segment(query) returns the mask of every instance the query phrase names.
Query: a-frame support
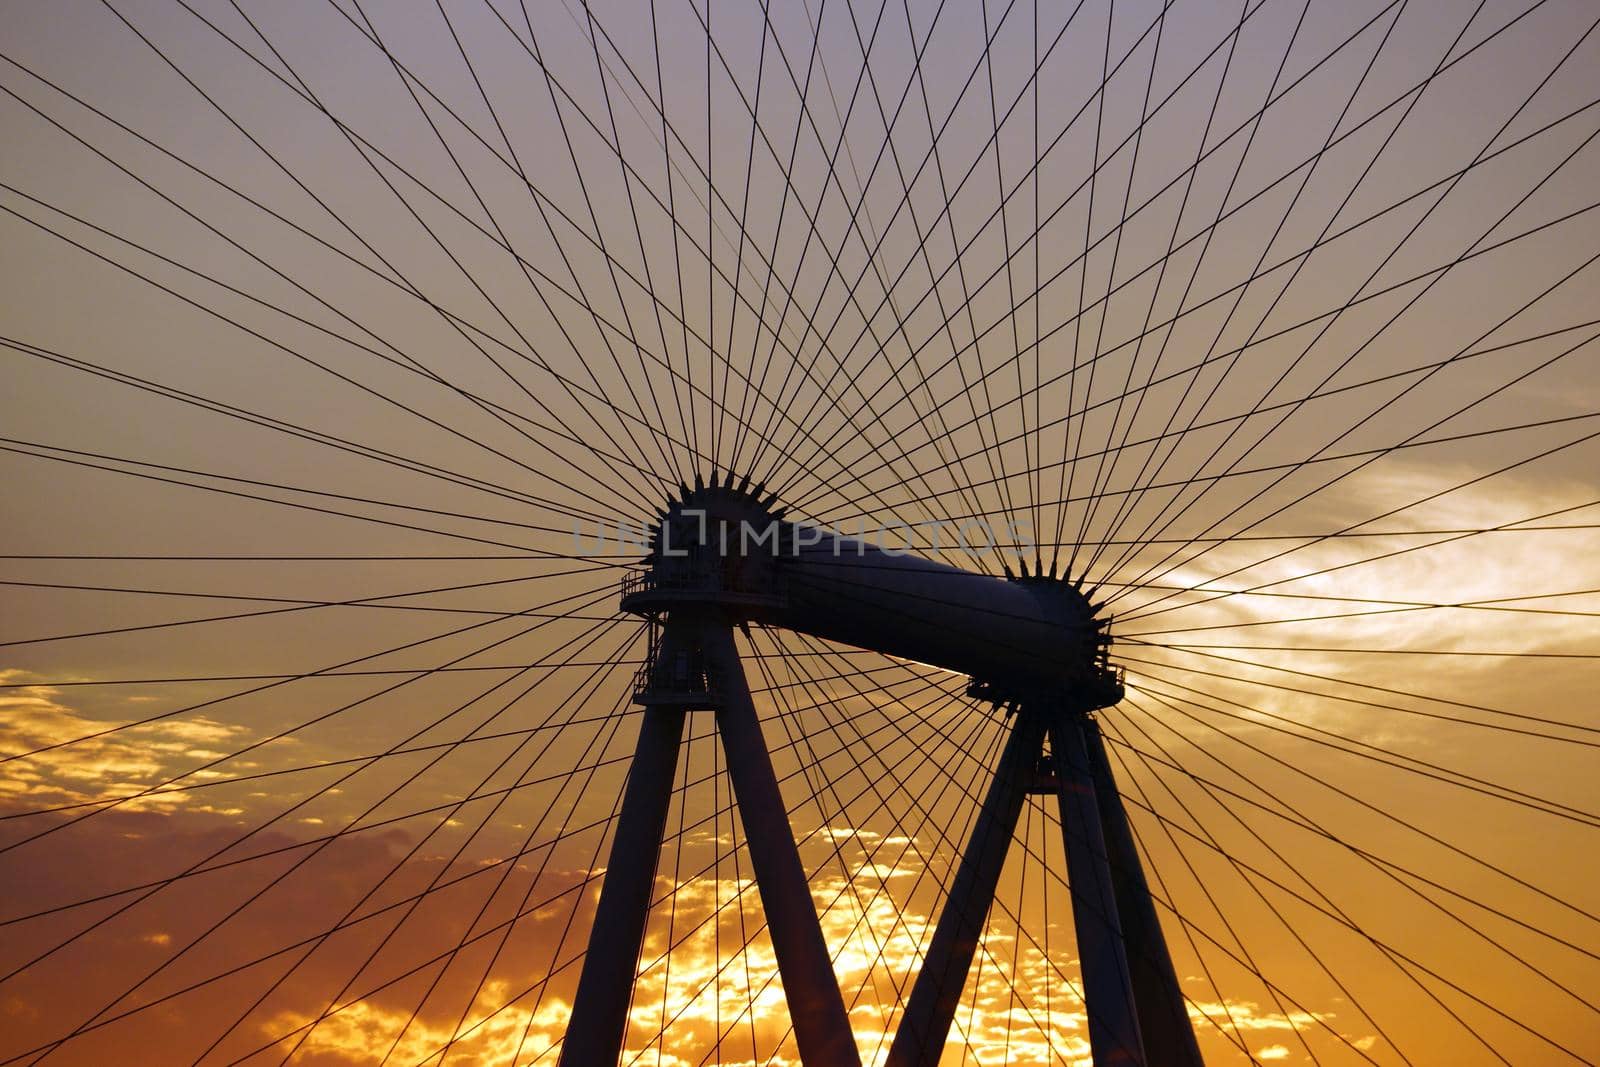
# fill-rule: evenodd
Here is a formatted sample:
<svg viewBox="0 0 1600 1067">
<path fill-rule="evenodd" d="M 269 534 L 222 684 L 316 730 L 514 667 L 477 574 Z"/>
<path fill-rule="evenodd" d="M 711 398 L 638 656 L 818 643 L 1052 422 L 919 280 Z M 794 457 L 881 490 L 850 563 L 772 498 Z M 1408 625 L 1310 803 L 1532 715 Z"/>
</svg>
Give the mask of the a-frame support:
<svg viewBox="0 0 1600 1067">
<path fill-rule="evenodd" d="M 617 1063 L 625 1036 L 629 996 L 636 974 L 686 713 L 689 709 L 714 709 L 751 860 L 802 1060 L 806 1065 L 852 1067 L 859 1064 L 859 1055 L 729 623 L 711 613 L 677 611 L 669 617 L 637 694 L 646 709 L 560 1061 L 561 1067 L 588 1067 Z"/>
<path fill-rule="evenodd" d="M 1054 702 L 1035 702 L 1016 710 L 1006 745 L 954 879 L 889 1053 L 888 1067 L 933 1067 L 938 1064 L 1022 807 L 1040 759 L 1044 735 L 1050 737 L 1094 1063 L 1143 1067 L 1202 1067 L 1202 1062 L 1096 722 L 1087 715 Z"/>
</svg>

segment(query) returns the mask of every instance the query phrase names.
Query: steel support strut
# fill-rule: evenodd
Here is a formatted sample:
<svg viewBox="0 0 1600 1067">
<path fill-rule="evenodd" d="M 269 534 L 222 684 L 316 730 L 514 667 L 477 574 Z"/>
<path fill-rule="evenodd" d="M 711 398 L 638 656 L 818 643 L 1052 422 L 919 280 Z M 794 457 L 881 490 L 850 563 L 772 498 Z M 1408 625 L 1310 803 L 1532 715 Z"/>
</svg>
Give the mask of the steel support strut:
<svg viewBox="0 0 1600 1067">
<path fill-rule="evenodd" d="M 1039 716 L 1017 713 L 1002 755 L 968 842 L 890 1049 L 886 1067 L 932 1067 L 939 1062 L 972 961 L 1041 749 L 1044 725 Z"/>
<path fill-rule="evenodd" d="M 628 1007 L 641 951 L 686 713 L 682 704 L 646 705 L 630 770 L 588 946 L 559 1061 L 561 1067 L 585 1067 L 618 1063 L 626 1031 Z M 674 655 L 684 649 L 690 636 L 681 627 L 667 626 L 656 655 Z"/>
<path fill-rule="evenodd" d="M 709 622 L 702 630 L 702 647 L 716 696 L 716 716 L 730 777 L 802 1062 L 813 1067 L 848 1067 L 859 1064 L 859 1054 L 766 745 L 729 625 Z"/>
<path fill-rule="evenodd" d="M 1134 995 L 1129 960 L 1102 823 L 1102 813 L 1085 737 L 1087 717 L 1058 706 L 1049 709 L 1051 749 L 1058 782 L 1058 798 L 1092 1053 L 1096 1067 L 1144 1067 L 1148 1062 L 1141 1036 L 1141 1021 Z"/>
<path fill-rule="evenodd" d="M 1129 823 L 1110 767 L 1100 729 L 1093 719 L 1083 718 L 1081 730 L 1095 787 L 1100 817 L 1145 1052 L 1149 1063 L 1168 1067 L 1203 1067 L 1203 1062 L 1181 990 L 1159 922 Z"/>
<path fill-rule="evenodd" d="M 585 1067 L 617 1063 L 625 1035 L 629 997 L 637 967 L 687 706 L 713 707 L 802 1062 L 810 1067 L 856 1067 L 860 1061 L 846 1011 L 729 623 L 711 613 L 678 613 L 668 620 L 653 663 L 668 665 L 700 657 L 710 686 L 700 702 L 646 703 L 645 716 L 560 1061 L 561 1067 Z"/>
</svg>

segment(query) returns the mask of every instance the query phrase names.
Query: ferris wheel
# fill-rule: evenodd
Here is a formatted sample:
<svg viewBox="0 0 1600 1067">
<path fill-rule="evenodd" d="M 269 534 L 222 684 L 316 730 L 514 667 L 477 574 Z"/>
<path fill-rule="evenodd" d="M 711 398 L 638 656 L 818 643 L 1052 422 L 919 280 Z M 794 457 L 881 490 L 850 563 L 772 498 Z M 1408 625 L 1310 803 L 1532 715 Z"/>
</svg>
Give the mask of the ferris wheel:
<svg viewBox="0 0 1600 1067">
<path fill-rule="evenodd" d="M 1600 1062 L 1600 721 L 1595 710 L 1600 604 L 1600 10 L 1584 0 L 794 0 L 33 0 L 0 10 L 0 486 L 0 1064 L 342 1064 L 1547 1064 Z"/>
</svg>

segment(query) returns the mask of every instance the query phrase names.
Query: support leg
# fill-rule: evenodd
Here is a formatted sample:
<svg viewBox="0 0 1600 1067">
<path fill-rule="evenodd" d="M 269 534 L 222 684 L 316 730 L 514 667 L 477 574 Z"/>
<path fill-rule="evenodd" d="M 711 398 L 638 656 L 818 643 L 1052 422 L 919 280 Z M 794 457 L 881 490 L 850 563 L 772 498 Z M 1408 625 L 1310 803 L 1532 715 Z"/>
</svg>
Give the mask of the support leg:
<svg viewBox="0 0 1600 1067">
<path fill-rule="evenodd" d="M 725 623 L 707 622 L 702 632 L 702 646 L 716 693 L 717 719 L 732 783 L 774 949 L 802 1062 L 812 1067 L 853 1067 L 859 1063 L 859 1055 L 789 822 L 730 628 Z"/>
<path fill-rule="evenodd" d="M 1098 724 L 1086 719 L 1082 728 L 1094 781 L 1117 906 L 1122 926 L 1145 1049 L 1151 1063 L 1179 1067 L 1203 1067 L 1203 1062 L 1145 877 L 1136 846 L 1112 773 Z"/>
<path fill-rule="evenodd" d="M 595 1067 L 617 1064 L 626 1032 L 627 1011 L 641 949 L 686 714 L 682 705 L 646 706 L 591 934 L 559 1062 L 562 1067 Z M 663 637 L 662 650 L 676 649 L 682 637 L 670 628 Z"/>
<path fill-rule="evenodd" d="M 1017 713 L 999 763 L 962 858 L 886 1060 L 888 1067 L 934 1067 L 940 1060 L 960 994 L 965 983 L 1026 794 L 1042 746 L 1043 724 L 1038 715 Z"/>
<path fill-rule="evenodd" d="M 1097 1067 L 1144 1067 L 1149 1062 L 1143 1045 L 1128 958 L 1105 840 L 1100 808 L 1081 715 L 1055 707 L 1050 714 L 1051 751 L 1059 783 L 1059 802 L 1093 1059 Z"/>
</svg>

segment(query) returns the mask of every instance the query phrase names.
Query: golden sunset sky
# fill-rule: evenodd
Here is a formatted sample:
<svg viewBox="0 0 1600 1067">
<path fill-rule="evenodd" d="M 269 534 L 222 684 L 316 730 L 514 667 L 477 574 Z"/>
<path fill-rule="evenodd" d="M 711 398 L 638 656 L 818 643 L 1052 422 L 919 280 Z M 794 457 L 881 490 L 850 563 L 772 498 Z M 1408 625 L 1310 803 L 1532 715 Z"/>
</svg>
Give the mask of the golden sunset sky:
<svg viewBox="0 0 1600 1067">
<path fill-rule="evenodd" d="M 1055 564 L 1097 591 L 1128 696 L 1098 715 L 1200 1046 L 1210 1064 L 1541 1065 L 1600 1062 L 1600 275 L 1600 11 L 1591 0 L 592 0 L 16 0 L 0 12 L 0 1064 L 554 1064 L 591 928 L 641 714 L 630 698 L 649 634 L 617 601 L 642 531 L 695 475 L 750 475 L 797 518 L 899 543 L 973 571 Z M 863 1062 L 881 1064 L 1009 725 L 952 673 L 757 625 L 737 640 Z M 713 717 L 694 712 L 686 731 L 631 1009 L 624 1064 L 800 1063 Z M 1026 804 L 942 1063 L 1091 1064 L 1059 812 L 1050 795 Z"/>
</svg>

